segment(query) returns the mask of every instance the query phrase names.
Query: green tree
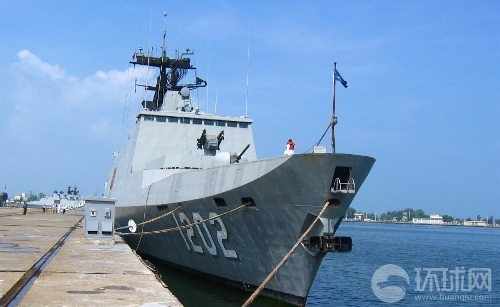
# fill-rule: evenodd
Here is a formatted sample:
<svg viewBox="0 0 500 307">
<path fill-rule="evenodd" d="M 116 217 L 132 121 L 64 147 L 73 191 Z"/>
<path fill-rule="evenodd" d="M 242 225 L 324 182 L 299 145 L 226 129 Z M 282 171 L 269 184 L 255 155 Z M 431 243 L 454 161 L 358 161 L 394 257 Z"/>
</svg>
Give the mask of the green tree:
<svg viewBox="0 0 500 307">
<path fill-rule="evenodd" d="M 448 215 L 444 215 L 443 217 L 443 221 L 446 222 L 453 222 L 454 220 L 454 218 L 452 216 Z"/>
<path fill-rule="evenodd" d="M 393 215 L 392 215 L 388 212 L 389 213 L 384 213 L 380 216 L 380 220 L 382 220 L 386 221 L 391 220 L 393 219 Z"/>
<path fill-rule="evenodd" d="M 32 193 L 34 192 L 30 191 L 29 193 L 29 197 L 28 197 L 27 201 L 32 202 L 30 201 L 35 201 L 37 200 L 37 196 Z"/>
<path fill-rule="evenodd" d="M 419 218 L 428 218 L 429 216 L 430 215 L 426 215 L 424 210 L 420 209 L 418 209 L 414 212 L 414 216 L 412 217 Z"/>
<path fill-rule="evenodd" d="M 354 217 L 355 212 L 356 214 L 356 209 L 355 209 L 351 207 L 350 206 L 347 210 L 346 214 L 346 218 L 349 219 L 353 219 Z"/>
</svg>

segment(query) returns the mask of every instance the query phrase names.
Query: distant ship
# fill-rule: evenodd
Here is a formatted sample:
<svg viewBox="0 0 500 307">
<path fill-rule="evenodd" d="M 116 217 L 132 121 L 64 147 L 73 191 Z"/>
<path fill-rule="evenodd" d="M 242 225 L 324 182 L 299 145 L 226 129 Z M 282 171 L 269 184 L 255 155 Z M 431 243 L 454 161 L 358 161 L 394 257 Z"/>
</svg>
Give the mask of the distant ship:
<svg viewBox="0 0 500 307">
<path fill-rule="evenodd" d="M 167 57 L 165 43 L 165 30 L 161 56 L 155 57 L 140 51 L 134 54 L 132 64 L 149 66 L 160 70 L 155 85 L 141 85 L 154 93 L 152 100 L 144 100 L 126 144 L 115 156 L 106 184 L 104 196 L 115 199 L 115 226 L 128 244 L 140 254 L 194 274 L 250 291 L 257 288 L 310 226 L 328 201 L 328 207 L 298 248 L 260 294 L 298 305 L 304 305 L 322 260 L 328 251 L 351 251 L 352 241 L 347 237 L 334 237 L 347 209 L 373 166 L 376 159 L 359 155 L 318 152 L 257 159 L 252 131 L 253 121 L 246 117 L 234 117 L 205 113 L 193 105 L 191 90 L 206 86 L 207 82 L 196 76 L 193 83 L 180 84 L 181 79 L 196 69 L 191 63 L 189 50 L 174 57 Z"/>
<path fill-rule="evenodd" d="M 47 195 L 43 197 L 39 200 L 28 202 L 28 206 L 34 208 L 43 208 L 44 204 L 47 209 L 52 209 L 60 211 L 64 209 L 68 210 L 72 209 L 76 209 L 83 206 L 84 204 L 83 198 L 79 195 L 79 191 L 77 187 L 68 186 L 67 191 L 59 191 L 55 190 L 51 195 Z"/>
</svg>

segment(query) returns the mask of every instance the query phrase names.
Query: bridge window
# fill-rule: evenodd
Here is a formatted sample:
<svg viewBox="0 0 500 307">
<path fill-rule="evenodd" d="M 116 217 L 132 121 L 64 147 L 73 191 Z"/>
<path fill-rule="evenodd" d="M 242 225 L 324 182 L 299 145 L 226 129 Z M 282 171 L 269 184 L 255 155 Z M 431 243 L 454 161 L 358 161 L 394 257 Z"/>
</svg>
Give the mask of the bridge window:
<svg viewBox="0 0 500 307">
<path fill-rule="evenodd" d="M 218 120 L 216 122 L 216 126 L 225 126 L 226 125 L 226 121 Z"/>
<path fill-rule="evenodd" d="M 178 122 L 178 118 L 176 117 L 168 117 L 168 122 L 176 122 L 177 123 Z"/>
<path fill-rule="evenodd" d="M 248 128 L 248 123 L 244 122 L 240 122 L 239 125 L 240 128 Z"/>
<path fill-rule="evenodd" d="M 214 125 L 214 120 L 211 120 L 205 119 L 204 122 L 205 125 Z"/>
<path fill-rule="evenodd" d="M 154 119 L 155 117 L 151 115 L 145 115 L 143 117 L 145 122 L 146 121 L 154 121 Z"/>
<path fill-rule="evenodd" d="M 182 123 L 186 124 L 190 124 L 190 120 L 192 119 L 188 118 L 180 118 L 181 122 Z"/>
<path fill-rule="evenodd" d="M 229 121 L 228 123 L 227 121 L 227 126 L 230 127 L 237 127 L 237 122 L 233 122 Z"/>
<path fill-rule="evenodd" d="M 193 124 L 201 125 L 202 124 L 202 120 L 197 118 L 194 118 L 193 120 Z"/>
<path fill-rule="evenodd" d="M 158 116 L 157 118 L 156 116 L 156 121 L 159 122 L 166 122 L 166 117 L 162 116 Z"/>
</svg>

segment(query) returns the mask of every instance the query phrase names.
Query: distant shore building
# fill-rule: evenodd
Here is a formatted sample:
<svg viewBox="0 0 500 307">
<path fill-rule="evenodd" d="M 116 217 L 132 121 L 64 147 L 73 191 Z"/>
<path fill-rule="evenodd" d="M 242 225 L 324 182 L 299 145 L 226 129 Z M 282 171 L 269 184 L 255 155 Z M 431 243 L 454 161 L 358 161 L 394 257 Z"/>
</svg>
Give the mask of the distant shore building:
<svg viewBox="0 0 500 307">
<path fill-rule="evenodd" d="M 430 217 L 428 218 L 414 218 L 412 219 L 412 223 L 417 224 L 439 225 L 444 225 L 443 217 L 439 215 L 430 215 Z"/>
<path fill-rule="evenodd" d="M 355 213 L 354 216 L 354 220 L 357 221 L 363 221 L 365 217 L 366 216 L 362 213 Z"/>
<path fill-rule="evenodd" d="M 471 221 L 464 221 L 463 224 L 465 226 L 471 226 L 482 227 L 486 227 L 487 225 L 486 221 L 480 221 L 475 220 Z"/>
</svg>

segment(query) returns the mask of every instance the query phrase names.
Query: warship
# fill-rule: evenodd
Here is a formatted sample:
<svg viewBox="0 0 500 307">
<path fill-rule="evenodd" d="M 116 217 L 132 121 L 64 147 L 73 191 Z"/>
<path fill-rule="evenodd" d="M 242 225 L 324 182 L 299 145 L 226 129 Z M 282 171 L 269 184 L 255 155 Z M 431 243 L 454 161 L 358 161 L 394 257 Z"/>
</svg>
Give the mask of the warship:
<svg viewBox="0 0 500 307">
<path fill-rule="evenodd" d="M 34 208 L 41 208 L 44 206 L 49 209 L 54 209 L 57 211 L 61 211 L 64 209 L 68 210 L 72 209 L 76 209 L 84 205 L 83 197 L 80 196 L 78 188 L 75 186 L 68 186 L 67 192 L 54 190 L 52 194 L 45 196 L 38 200 L 28 202 L 28 206 Z"/>
<path fill-rule="evenodd" d="M 190 273 L 248 291 L 256 290 L 295 244 L 300 240 L 300 244 L 287 261 L 262 290 L 261 295 L 300 306 L 304 305 L 322 260 L 328 252 L 349 252 L 352 248 L 352 240 L 348 237 L 336 237 L 335 233 L 345 216 L 347 210 L 376 160 L 367 156 L 326 152 L 326 147 L 318 146 L 311 152 L 261 159 L 257 158 L 252 130 L 254 122 L 248 117 L 224 116 L 201 111 L 195 104 L 190 91 L 206 86 L 208 82 L 196 76 L 191 83 L 180 83 L 188 73 L 197 72 L 189 57 L 193 54 L 189 49 L 172 57 L 167 56 L 164 30 L 160 56 L 153 56 L 138 48 L 130 64 L 147 66 L 158 71 L 155 85 L 135 84 L 152 92 L 152 99 L 142 101 L 134 126 L 129 133 L 125 146 L 114 154 L 114 161 L 105 184 L 104 197 L 115 199 L 115 230 L 139 254 Z"/>
</svg>

